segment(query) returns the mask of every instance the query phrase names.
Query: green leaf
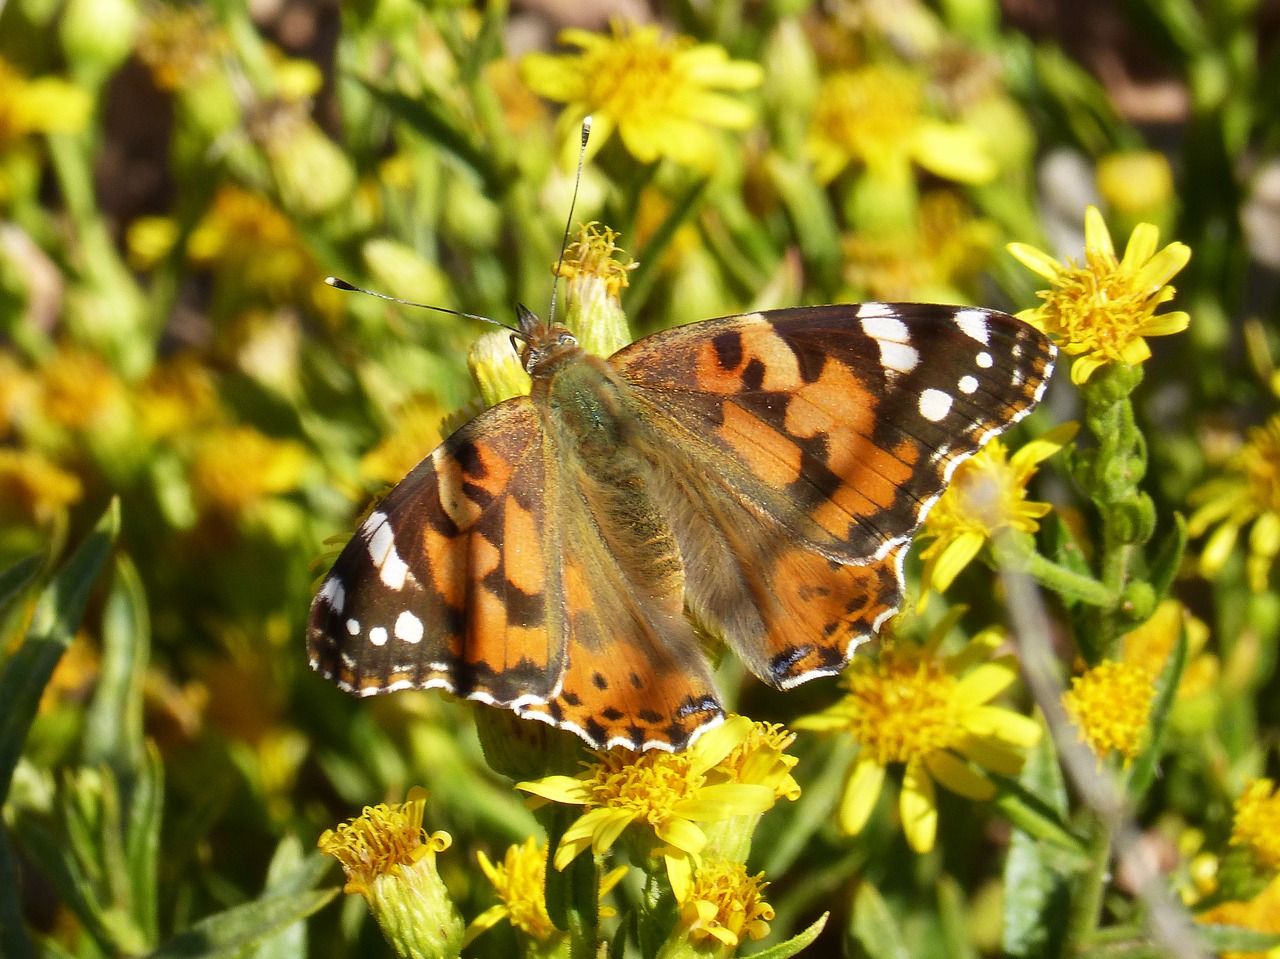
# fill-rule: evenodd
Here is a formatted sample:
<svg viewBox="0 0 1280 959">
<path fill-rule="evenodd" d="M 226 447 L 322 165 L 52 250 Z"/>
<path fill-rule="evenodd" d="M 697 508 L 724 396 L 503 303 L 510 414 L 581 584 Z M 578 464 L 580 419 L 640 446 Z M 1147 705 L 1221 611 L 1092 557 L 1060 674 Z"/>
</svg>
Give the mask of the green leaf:
<svg viewBox="0 0 1280 959">
<path fill-rule="evenodd" d="M 35 959 L 35 948 L 26 932 L 19 896 L 11 894 L 0 895 L 0 955 L 12 959 Z M 6 828 L 0 823 L 0 889 L 15 890 L 19 889 L 17 868 L 12 853 Z"/>
<path fill-rule="evenodd" d="M 1240 927 L 1215 924 L 1197 924 L 1195 928 L 1204 947 L 1215 953 L 1229 952 L 1264 953 L 1280 945 L 1280 933 L 1272 932 L 1261 932 Z"/>
<path fill-rule="evenodd" d="M 863 880 L 854 896 L 854 908 L 849 930 L 867 956 L 873 959 L 912 959 L 902 932 L 884 899 L 872 883 Z"/>
<path fill-rule="evenodd" d="M 138 927 L 152 944 L 159 939 L 158 914 L 158 868 L 164 792 L 164 767 L 158 750 L 152 742 L 147 746 L 144 763 L 130 793 L 126 815 L 126 853 L 133 919 Z"/>
<path fill-rule="evenodd" d="M 1161 544 L 1151 564 L 1149 581 L 1155 593 L 1157 603 L 1168 597 L 1185 551 L 1188 537 L 1186 519 L 1179 513 L 1174 513 L 1174 527 Z"/>
<path fill-rule="evenodd" d="M 317 850 L 306 856 L 300 841 L 295 835 L 287 835 L 278 845 L 268 868 L 266 891 L 274 895 L 303 892 L 314 887 L 329 869 L 332 860 Z M 303 959 L 307 954 L 306 924 L 300 920 L 287 926 L 257 944 L 248 959 Z"/>
<path fill-rule="evenodd" d="M 1002 948 L 1006 955 L 1020 959 L 1062 955 L 1069 891 L 1058 854 L 1051 845 L 1019 825 L 1013 833 L 1003 873 L 1004 905 Z M 1031 752 L 1017 783 L 1026 794 L 1043 796 L 1037 803 L 1059 822 L 1067 809 L 1066 790 L 1051 737 L 1045 735 Z"/>
<path fill-rule="evenodd" d="M 943 935 L 943 954 L 954 959 L 977 959 L 977 951 L 969 936 L 969 915 L 965 892 L 959 883 L 951 875 L 944 875 L 939 878 L 937 886 L 938 907 L 940 923 Z"/>
<path fill-rule="evenodd" d="M 315 913 L 337 896 L 340 890 L 335 888 L 268 896 L 231 908 L 200 921 L 168 941 L 150 955 L 150 959 L 195 959 L 199 957 L 231 956 Z"/>
<path fill-rule="evenodd" d="M 119 530 L 120 512 L 118 500 L 113 502 L 94 529 L 41 594 L 25 641 L 0 669 L 0 702 L 5 704 L 0 713 L 0 806 L 7 797 L 11 779 L 43 691 L 59 660 L 69 644 L 83 615 L 90 591 L 102 571 Z"/>
<path fill-rule="evenodd" d="M 662 258 L 679 229 L 701 210 L 706 192 L 712 180 L 704 177 L 696 182 L 680 197 L 673 202 L 670 212 L 635 257 L 639 265 L 632 273 L 624 293 L 624 311 L 633 316 L 639 313 L 661 271 Z"/>
<path fill-rule="evenodd" d="M 1188 643 L 1185 625 L 1180 625 L 1172 650 L 1157 682 L 1157 692 L 1151 707 L 1149 723 L 1151 731 L 1143 751 L 1134 762 L 1129 774 L 1127 788 L 1130 797 L 1137 799 L 1144 795 L 1155 778 L 1158 763 L 1168 730 L 1170 714 L 1176 701 L 1178 690 L 1188 659 Z"/>
<path fill-rule="evenodd" d="M 830 914 L 824 912 L 816 921 L 796 936 L 756 953 L 752 953 L 752 959 L 789 959 L 797 954 L 814 942 L 824 929 Z"/>
<path fill-rule="evenodd" d="M 138 571 L 125 555 L 117 558 L 115 578 L 103 611 L 102 630 L 103 647 L 101 673 L 86 715 L 82 749 L 83 763 L 88 766 L 106 765 L 115 773 L 126 801 L 146 759 L 143 732 L 143 686 L 149 653 L 150 627 L 146 596 Z"/>
<path fill-rule="evenodd" d="M 23 558 L 0 573 L 0 612 L 4 611 L 34 580 L 38 574 L 42 564 L 43 556 L 37 553 Z"/>
</svg>

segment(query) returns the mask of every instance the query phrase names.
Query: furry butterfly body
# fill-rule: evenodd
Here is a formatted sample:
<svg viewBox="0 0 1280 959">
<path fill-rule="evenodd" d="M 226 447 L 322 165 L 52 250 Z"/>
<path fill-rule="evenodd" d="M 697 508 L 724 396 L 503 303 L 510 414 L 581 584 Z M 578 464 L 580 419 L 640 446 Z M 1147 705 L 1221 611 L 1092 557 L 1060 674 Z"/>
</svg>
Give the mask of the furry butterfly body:
<svg viewBox="0 0 1280 959">
<path fill-rule="evenodd" d="M 1035 407 L 1052 370 L 1054 349 L 1043 335 L 1012 317 L 985 310 L 911 303 L 793 308 L 704 321 L 646 337 L 606 359 L 585 353 L 565 328 L 545 325 L 521 307 L 522 361 L 534 381 L 530 395 L 502 402 L 463 426 L 417 466 L 378 506 L 338 558 L 313 603 L 308 631 L 311 665 L 346 690 L 363 696 L 407 688 L 440 688 L 571 730 L 596 747 L 681 749 L 724 716 L 693 622 L 722 638 L 760 679 L 781 689 L 838 671 L 902 601 L 902 555 L 957 464 Z"/>
</svg>

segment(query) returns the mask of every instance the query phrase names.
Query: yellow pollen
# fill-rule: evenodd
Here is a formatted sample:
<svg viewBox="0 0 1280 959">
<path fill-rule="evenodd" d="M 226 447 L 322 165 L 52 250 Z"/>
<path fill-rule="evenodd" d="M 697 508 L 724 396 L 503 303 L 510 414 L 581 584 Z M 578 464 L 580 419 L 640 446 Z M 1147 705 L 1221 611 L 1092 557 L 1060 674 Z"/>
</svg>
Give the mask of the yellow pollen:
<svg viewBox="0 0 1280 959">
<path fill-rule="evenodd" d="M 1064 704 L 1080 730 L 1081 739 L 1087 743 L 1100 760 L 1113 750 L 1125 757 L 1126 762 L 1136 757 L 1144 741 L 1155 687 L 1150 674 L 1144 669 L 1124 662 L 1104 661 L 1073 680 L 1071 689 L 1063 697 Z"/>
<path fill-rule="evenodd" d="M 935 660 L 926 661 L 892 647 L 886 647 L 875 665 L 859 659 L 848 674 L 846 681 L 856 708 L 849 726 L 850 734 L 872 752 L 879 766 L 921 758 L 937 750 L 949 748 L 959 729 L 951 699 L 956 680 Z"/>
<path fill-rule="evenodd" d="M 1046 325 L 1049 331 L 1059 334 L 1068 352 L 1099 352 L 1112 360 L 1122 360 L 1124 347 L 1141 335 L 1142 326 L 1149 319 L 1155 303 L 1149 293 L 1136 287 L 1131 273 L 1124 270 L 1111 258 L 1089 254 L 1083 267 L 1072 265 L 1062 270 L 1055 282 L 1055 289 L 1042 294 L 1045 298 Z"/>
<path fill-rule="evenodd" d="M 694 771 L 684 754 L 644 753 L 638 757 L 623 750 L 614 750 L 602 754 L 587 785 L 592 795 L 586 808 L 601 807 L 631 810 L 648 823 L 655 825 L 672 819 L 674 805 L 694 795 L 704 783 L 706 777 Z"/>
</svg>

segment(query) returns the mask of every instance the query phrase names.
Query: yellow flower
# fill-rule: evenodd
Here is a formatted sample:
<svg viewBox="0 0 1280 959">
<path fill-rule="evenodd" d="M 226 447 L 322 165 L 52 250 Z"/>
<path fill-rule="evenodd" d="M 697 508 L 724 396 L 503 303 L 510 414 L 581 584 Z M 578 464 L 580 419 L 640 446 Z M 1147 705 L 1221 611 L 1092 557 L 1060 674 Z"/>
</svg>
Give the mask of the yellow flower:
<svg viewBox="0 0 1280 959">
<path fill-rule="evenodd" d="M 953 190 L 937 189 L 926 192 L 920 199 L 917 230 L 859 231 L 842 239 L 845 281 L 854 289 L 854 298 L 886 301 L 961 302 L 973 294 L 977 274 L 988 264 L 998 231 L 990 220 L 974 218 L 967 203 Z"/>
<path fill-rule="evenodd" d="M 1027 487 L 1039 464 L 1062 449 L 1076 435 L 1077 424 L 1067 423 L 1026 444 L 1011 456 L 1001 439 L 993 439 L 976 454 L 958 466 L 947 489 L 929 512 L 919 540 L 928 544 L 920 555 L 925 564 L 921 579 L 926 587 L 941 592 L 949 588 L 955 578 L 978 554 L 984 546 L 1002 533 L 1012 530 L 1029 534 L 1039 530 L 1038 520 L 1052 511 L 1050 504 L 1027 500 Z"/>
<path fill-rule="evenodd" d="M 900 66 L 870 65 L 834 73 L 824 79 L 810 128 L 808 150 L 815 163 L 815 178 L 826 184 L 852 163 L 862 164 L 876 177 L 900 183 L 913 162 L 941 178 L 969 184 L 989 183 L 998 171 L 985 136 L 972 128 L 935 119 L 925 113 L 925 77 Z"/>
<path fill-rule="evenodd" d="M 593 155 L 616 130 L 628 152 L 642 163 L 652 163 L 662 157 L 708 170 L 715 165 L 716 144 L 709 127 L 743 130 L 754 122 L 755 112 L 741 101 L 720 91 L 744 91 L 758 86 L 763 78 L 759 64 L 730 60 L 722 46 L 663 36 L 658 27 L 614 22 L 610 36 L 573 28 L 560 33 L 559 42 L 578 47 L 581 52 L 566 55 L 528 54 L 520 66 L 526 83 L 539 95 L 568 105 L 560 123 L 575 130 L 585 116 L 591 115 L 593 126 L 588 152 Z"/>
<path fill-rule="evenodd" d="M 1012 655 L 988 658 L 1004 639 L 995 629 L 979 633 L 961 651 L 943 658 L 937 649 L 964 610 L 956 609 L 934 629 L 925 645 L 891 637 L 884 639 L 877 657 L 856 657 L 840 680 L 848 694 L 829 709 L 797 721 L 794 728 L 849 734 L 861 747 L 845 786 L 838 813 L 839 827 L 850 836 L 861 831 L 874 810 L 889 764 L 906 764 L 899 806 L 903 828 L 911 847 L 925 853 L 934 846 L 937 826 L 935 782 L 959 794 L 977 800 L 991 799 L 996 788 L 982 770 L 1015 776 L 1026 759 L 1022 751 L 1039 741 L 1040 727 L 1028 717 L 989 703 L 1017 678 L 1017 659 Z"/>
<path fill-rule="evenodd" d="M 208 8 L 201 6 L 157 6 L 148 8 L 148 15 L 139 36 L 136 49 L 140 60 L 151 69 L 154 82 L 162 90 L 178 90 L 195 86 L 217 65 L 219 56 L 229 47 L 229 41 Z"/>
<path fill-rule="evenodd" d="M 1145 742 L 1155 687 L 1151 674 L 1143 667 L 1114 660 L 1105 660 L 1072 680 L 1072 689 L 1063 694 L 1063 704 L 1080 731 L 1080 739 L 1088 744 L 1100 761 L 1113 750 L 1123 756 L 1126 764 L 1137 756 Z"/>
<path fill-rule="evenodd" d="M 763 880 L 764 874 L 748 875 L 745 865 L 732 860 L 705 859 L 693 874 L 692 889 L 687 899 L 680 903 L 680 922 L 675 934 L 695 944 L 698 956 L 733 956 L 744 936 L 758 941 L 769 934 L 769 923 L 774 917 L 774 909 L 764 898 L 764 890 L 769 884 Z"/>
<path fill-rule="evenodd" d="M 620 235 L 608 227 L 601 229 L 593 222 L 580 228 L 577 236 L 565 250 L 563 262 L 559 266 L 559 276 L 565 279 L 565 299 L 568 306 L 562 322 L 574 332 L 586 352 L 607 357 L 633 340 L 620 302 L 621 290 L 629 286 L 628 274 L 640 265 L 615 244 Z"/>
<path fill-rule="evenodd" d="M 1259 779 L 1249 783 L 1236 803 L 1230 844 L 1249 847 L 1261 868 L 1269 871 L 1280 870 L 1280 794 L 1276 794 L 1274 781 L 1267 779 Z"/>
<path fill-rule="evenodd" d="M 1127 151 L 1108 155 L 1099 161 L 1096 176 L 1099 192 L 1111 211 L 1130 217 L 1149 216 L 1165 211 L 1173 196 L 1173 175 L 1166 155 L 1158 151 Z"/>
<path fill-rule="evenodd" d="M 42 525 L 48 522 L 62 511 L 80 501 L 83 494 L 82 483 L 76 475 L 61 468 L 36 451 L 0 447 L 0 518 L 14 522 Z"/>
<path fill-rule="evenodd" d="M 1078 358 L 1072 368 L 1072 382 L 1083 385 L 1099 367 L 1115 362 L 1137 366 L 1152 355 L 1144 337 L 1166 335 L 1185 330 L 1190 316 L 1181 310 L 1155 315 L 1155 311 L 1174 296 L 1174 288 L 1167 283 L 1188 263 L 1192 251 L 1184 244 L 1175 241 L 1157 252 L 1159 229 L 1148 223 L 1140 223 L 1132 233 L 1122 259 L 1117 260 L 1109 232 L 1099 210 L 1091 206 L 1086 209 L 1084 264 L 1078 266 L 1073 260 L 1064 265 L 1042 251 L 1021 243 L 1010 243 L 1007 250 L 1023 265 L 1051 282 L 1052 289 L 1037 293 L 1046 302 L 1017 315 L 1055 338 L 1062 350 Z"/>
<path fill-rule="evenodd" d="M 306 451 L 296 442 L 270 438 L 249 427 L 234 426 L 214 430 L 202 437 L 192 467 L 192 484 L 200 502 L 217 512 L 232 516 L 240 515 L 266 497 L 291 491 L 297 487 L 306 463 Z"/>
<path fill-rule="evenodd" d="M 123 423 L 127 394 L 121 381 L 98 355 L 64 345 L 42 369 L 42 404 L 45 415 L 55 423 L 73 430 L 84 430 L 110 423 Z"/>
<path fill-rule="evenodd" d="M 429 398 L 422 398 L 406 404 L 395 414 L 395 430 L 360 458 L 360 473 L 363 478 L 376 480 L 388 485 L 398 482 L 440 442 L 443 413 L 438 402 Z"/>
<path fill-rule="evenodd" d="M 1235 926 L 1258 932 L 1280 933 L 1280 876 L 1270 882 L 1264 889 L 1250 900 L 1225 902 L 1197 914 L 1194 919 L 1199 923 Z M 1220 959 L 1274 959 L 1275 949 L 1265 952 L 1223 952 Z"/>
<path fill-rule="evenodd" d="M 451 845 L 450 835 L 441 831 L 428 835 L 422 824 L 426 799 L 425 792 L 415 786 L 403 804 L 366 806 L 361 815 L 321 835 L 317 844 L 322 852 L 339 860 L 347 877 L 344 892 L 362 894 L 396 954 L 429 957 L 456 957 L 460 950 L 464 930 L 462 921 L 438 873 L 434 857 Z"/>
<path fill-rule="evenodd" d="M 88 121 L 92 103 L 89 93 L 64 80 L 51 77 L 24 79 L 4 59 L 0 57 L 0 152 L 7 150 L 29 135 L 39 133 L 72 133 L 83 129 Z"/>
<path fill-rule="evenodd" d="M 720 765 L 752 734 L 753 724 L 746 717 L 734 717 L 704 735 L 682 754 L 654 751 L 638 754 L 622 749 L 592 752 L 595 759 L 576 777 L 556 776 L 520 783 L 516 787 L 545 800 L 584 806 L 585 813 L 564 832 L 554 858 L 554 866 L 562 870 L 587 848 L 597 855 L 607 853 L 629 827 L 637 826 L 632 835 L 654 855 L 663 856 L 675 896 L 682 901 L 689 895 L 692 867 L 709 840 L 699 824 L 761 814 L 775 803 L 775 786 L 734 780 Z"/>
<path fill-rule="evenodd" d="M 1248 542 L 1247 572 L 1251 588 L 1258 593 L 1265 590 L 1270 570 L 1280 550 L 1280 414 L 1272 416 L 1265 425 L 1251 429 L 1246 443 L 1229 464 L 1226 475 L 1209 481 L 1191 494 L 1190 502 L 1199 505 L 1188 522 L 1189 535 L 1200 536 L 1216 525 L 1201 554 L 1200 570 L 1208 578 L 1220 571 L 1234 548 L 1243 527 L 1252 524 Z"/>
<path fill-rule="evenodd" d="M 1209 628 L 1205 623 L 1193 615 L 1177 600 L 1167 599 L 1162 601 L 1148 620 L 1122 638 L 1123 661 L 1144 670 L 1151 676 L 1157 677 L 1164 669 L 1180 632 L 1186 630 L 1188 661 L 1179 685 L 1177 696 L 1180 701 L 1205 691 L 1209 681 L 1216 675 L 1218 669 L 1216 656 L 1201 652 L 1209 637 Z"/>
<path fill-rule="evenodd" d="M 149 437 L 173 437 L 189 434 L 195 429 L 208 426 L 215 422 L 220 412 L 219 398 L 209 369 L 196 355 L 187 353 L 177 355 L 158 364 L 135 392 L 134 403 L 141 428 Z"/>
<path fill-rule="evenodd" d="M 504 919 L 522 934 L 540 944 L 560 943 L 566 934 L 554 926 L 547 912 L 545 898 L 545 884 L 548 850 L 546 843 L 539 844 L 531 836 L 523 844 L 510 846 L 500 864 L 493 864 L 482 850 L 477 853 L 477 859 L 485 875 L 494 887 L 501 902 L 482 913 L 469 924 L 464 941 L 464 946 Z M 623 865 L 601 877 L 599 893 L 601 900 L 621 879 L 628 869 Z M 601 907 L 601 918 L 615 914 L 612 909 Z M 543 949 L 540 954 L 549 954 L 552 950 Z"/>
</svg>

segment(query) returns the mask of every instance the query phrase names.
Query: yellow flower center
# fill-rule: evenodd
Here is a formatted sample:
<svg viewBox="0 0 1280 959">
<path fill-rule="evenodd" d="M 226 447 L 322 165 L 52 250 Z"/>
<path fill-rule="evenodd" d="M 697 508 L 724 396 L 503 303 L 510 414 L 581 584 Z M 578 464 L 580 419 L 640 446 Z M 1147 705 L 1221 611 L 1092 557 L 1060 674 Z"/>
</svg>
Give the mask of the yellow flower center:
<svg viewBox="0 0 1280 959">
<path fill-rule="evenodd" d="M 405 803 L 391 805 L 383 804 L 365 808 L 361 815 L 333 830 L 326 830 L 319 838 L 318 845 L 322 852 L 339 860 L 348 878 L 344 891 L 348 893 L 365 892 L 379 876 L 396 874 L 401 867 L 413 865 L 425 857 L 447 849 L 452 840 L 447 833 L 437 832 L 428 836 L 422 825 L 426 799 L 422 790 L 414 788 Z"/>
<path fill-rule="evenodd" d="M 921 88 L 918 79 L 908 71 L 884 67 L 868 67 L 833 75 L 824 84 L 815 115 L 814 126 L 818 136 L 843 146 L 851 156 L 871 163 L 886 153 L 900 153 L 910 142 L 918 123 L 921 101 Z"/>
<path fill-rule="evenodd" d="M 670 106 L 688 85 L 679 56 L 682 44 L 677 40 L 662 37 L 658 31 L 616 28 L 613 42 L 584 53 L 580 68 L 585 82 L 585 101 L 591 108 L 614 117 L 670 112 Z"/>
<path fill-rule="evenodd" d="M 566 248 L 558 275 L 571 282 L 580 276 L 597 277 L 603 282 L 609 295 L 618 299 L 621 290 L 629 285 L 628 274 L 640 265 L 616 245 L 619 234 L 607 227 L 602 230 L 593 222 L 583 227 L 577 238 Z"/>
<path fill-rule="evenodd" d="M 1268 870 L 1280 870 L 1280 793 L 1274 793 L 1274 784 L 1271 780 L 1262 779 L 1251 782 L 1237 802 L 1230 844 L 1249 846 L 1261 867 Z"/>
<path fill-rule="evenodd" d="M 1240 454 L 1241 465 L 1248 481 L 1252 497 L 1265 511 L 1280 512 L 1280 421 L 1272 421 L 1263 426 L 1250 430 L 1249 441 Z"/>
<path fill-rule="evenodd" d="M 1054 282 L 1054 289 L 1040 293 L 1045 299 L 1043 317 L 1046 331 L 1060 337 L 1061 346 L 1071 353 L 1098 353 L 1113 361 L 1123 361 L 1125 347 L 1141 337 L 1155 303 L 1150 292 L 1135 285 L 1133 272 L 1122 268 L 1114 256 L 1091 250 L 1086 252 L 1085 264 L 1079 267 L 1073 263 L 1061 270 Z"/>
<path fill-rule="evenodd" d="M 853 707 L 849 728 L 850 734 L 872 753 L 879 765 L 918 759 L 951 745 L 960 731 L 952 700 L 956 680 L 935 658 L 924 659 L 917 651 L 886 643 L 877 661 L 857 659 L 845 678 Z"/>
<path fill-rule="evenodd" d="M 592 777 L 585 784 L 592 795 L 585 808 L 603 807 L 633 811 L 636 816 L 652 825 L 664 823 L 675 817 L 674 808 L 679 802 L 695 795 L 705 782 L 705 775 L 695 771 L 686 754 L 647 752 L 638 756 L 623 749 L 598 754 L 601 760 L 592 766 Z"/>
<path fill-rule="evenodd" d="M 1105 661 L 1073 680 L 1072 689 L 1063 696 L 1064 704 L 1081 731 L 1081 737 L 1100 759 L 1113 750 L 1125 757 L 1126 761 L 1135 758 L 1144 741 L 1155 687 L 1150 674 L 1144 669 L 1124 662 Z"/>
<path fill-rule="evenodd" d="M 692 940 L 702 942 L 713 939 L 727 946 L 736 947 L 744 934 L 757 941 L 769 933 L 768 922 L 774 918 L 774 910 L 762 895 L 768 883 L 763 881 L 764 872 L 750 877 L 740 862 L 707 859 L 695 871 L 692 894 L 681 906 L 681 916 Z"/>
<path fill-rule="evenodd" d="M 1010 527 L 1025 532 L 1034 532 L 1038 527 L 1036 519 L 1044 513 L 1038 504 L 1027 508 L 1026 485 L 1034 472 L 1034 464 L 1029 467 L 1009 462 L 1007 447 L 998 439 L 993 439 L 977 454 L 965 461 L 956 469 L 952 483 L 928 516 L 926 534 L 942 538 L 965 532 L 976 532 L 989 539 L 999 531 Z"/>
</svg>

